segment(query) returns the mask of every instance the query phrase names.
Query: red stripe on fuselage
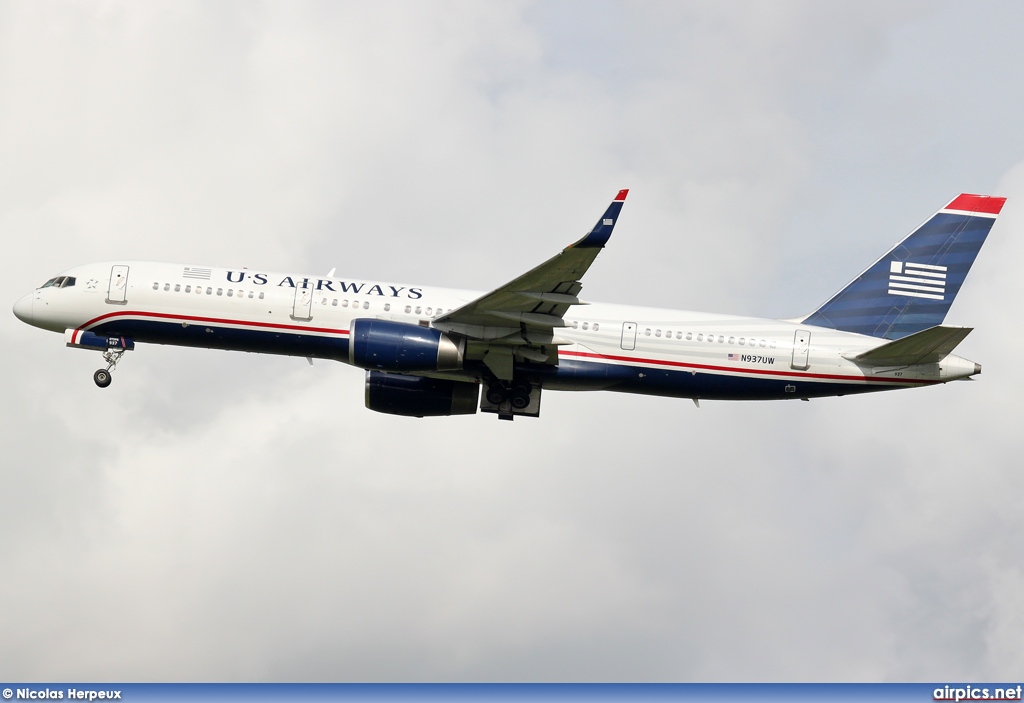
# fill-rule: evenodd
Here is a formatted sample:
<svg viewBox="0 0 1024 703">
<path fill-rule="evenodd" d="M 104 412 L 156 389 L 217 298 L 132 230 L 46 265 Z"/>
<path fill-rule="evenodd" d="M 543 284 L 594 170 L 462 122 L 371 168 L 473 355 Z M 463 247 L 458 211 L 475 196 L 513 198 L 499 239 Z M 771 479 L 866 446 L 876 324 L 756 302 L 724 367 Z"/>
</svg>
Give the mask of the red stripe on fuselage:
<svg viewBox="0 0 1024 703">
<path fill-rule="evenodd" d="M 142 317 L 218 324 L 235 325 L 258 328 L 291 330 L 303 332 L 315 332 L 336 335 L 348 335 L 348 330 L 273 323 L 182 315 L 178 314 L 137 311 L 117 311 L 96 317 L 82 325 L 82 329 L 94 326 L 106 320 L 117 317 Z"/>
<path fill-rule="evenodd" d="M 738 368 L 645 358 L 610 355 L 586 352 L 559 351 L 559 356 L 570 356 L 666 366 L 683 368 L 746 374 L 780 376 L 798 378 L 868 382 L 919 384 L 933 384 L 939 381 L 920 379 L 875 378 L 844 375 L 803 373 L 801 372 Z"/>
</svg>

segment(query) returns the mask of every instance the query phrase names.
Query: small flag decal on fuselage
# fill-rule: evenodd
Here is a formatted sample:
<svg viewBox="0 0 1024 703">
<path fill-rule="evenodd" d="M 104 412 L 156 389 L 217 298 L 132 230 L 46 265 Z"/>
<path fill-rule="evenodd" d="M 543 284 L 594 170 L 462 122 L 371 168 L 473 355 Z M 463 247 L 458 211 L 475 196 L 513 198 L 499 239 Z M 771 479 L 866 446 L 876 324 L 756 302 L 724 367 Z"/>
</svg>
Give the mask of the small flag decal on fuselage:
<svg viewBox="0 0 1024 703">
<path fill-rule="evenodd" d="M 209 280 L 211 278 L 212 270 L 213 269 L 192 267 L 184 267 L 183 276 L 185 278 Z"/>
<path fill-rule="evenodd" d="M 947 267 L 943 266 L 894 261 L 890 263 L 890 273 L 887 292 L 891 295 L 898 295 L 942 301 L 944 299 Z"/>
</svg>

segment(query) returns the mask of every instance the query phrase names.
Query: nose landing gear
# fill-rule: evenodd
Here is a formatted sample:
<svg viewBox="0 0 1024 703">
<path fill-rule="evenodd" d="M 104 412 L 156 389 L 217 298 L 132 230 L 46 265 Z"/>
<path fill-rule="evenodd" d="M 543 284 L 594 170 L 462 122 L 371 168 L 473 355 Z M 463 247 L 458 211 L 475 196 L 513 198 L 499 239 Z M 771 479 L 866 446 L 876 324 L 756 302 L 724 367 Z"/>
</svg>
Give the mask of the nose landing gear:
<svg viewBox="0 0 1024 703">
<path fill-rule="evenodd" d="M 131 338 L 116 336 L 102 336 L 86 330 L 78 329 L 66 329 L 65 334 L 66 347 L 85 349 L 103 352 L 103 358 L 107 363 L 106 369 L 97 370 L 92 378 L 98 387 L 105 388 L 110 385 L 112 378 L 111 373 L 125 352 L 134 349 L 134 342 Z"/>
<path fill-rule="evenodd" d="M 112 372 L 125 352 L 125 348 L 108 348 L 103 355 L 104 360 L 108 362 L 106 369 L 100 369 L 95 372 L 93 378 L 97 386 L 101 388 L 106 388 L 112 383 Z"/>
</svg>

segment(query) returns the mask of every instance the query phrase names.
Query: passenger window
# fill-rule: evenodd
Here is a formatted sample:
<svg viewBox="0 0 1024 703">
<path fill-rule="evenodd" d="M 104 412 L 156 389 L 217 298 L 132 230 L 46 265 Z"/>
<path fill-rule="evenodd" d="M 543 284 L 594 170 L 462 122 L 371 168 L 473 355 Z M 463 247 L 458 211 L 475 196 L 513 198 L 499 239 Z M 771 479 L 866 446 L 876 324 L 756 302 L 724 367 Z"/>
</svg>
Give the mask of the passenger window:
<svg viewBox="0 0 1024 703">
<path fill-rule="evenodd" d="M 687 334 L 686 332 L 686 340 L 688 341 L 692 340 L 692 333 L 688 332 Z"/>
<path fill-rule="evenodd" d="M 412 307 L 408 305 L 406 305 L 404 309 L 404 311 L 406 314 L 410 314 L 412 311 Z"/>
<path fill-rule="evenodd" d="M 175 292 L 180 292 L 181 288 L 180 284 L 175 284 L 174 289 Z"/>
<path fill-rule="evenodd" d="M 432 316 L 432 312 L 433 308 L 431 307 L 427 307 L 425 310 L 426 315 L 428 316 Z"/>
<path fill-rule="evenodd" d="M 249 291 L 247 296 L 250 300 L 251 299 L 255 296 L 254 295 L 253 291 Z M 336 301 L 335 302 L 336 304 Z"/>
<path fill-rule="evenodd" d="M 153 284 L 153 290 L 159 290 L 159 283 L 155 282 Z"/>
<path fill-rule="evenodd" d="M 677 331 L 676 334 L 676 339 L 681 340 L 683 337 L 683 333 L 679 331 Z"/>
<path fill-rule="evenodd" d="M 573 329 L 577 329 L 579 326 L 579 325 L 578 321 L 573 321 L 571 322 L 571 326 Z"/>
<path fill-rule="evenodd" d="M 223 290 L 222 288 L 218 288 L 217 291 L 217 295 L 220 296 L 223 294 Z"/>
<path fill-rule="evenodd" d="M 212 287 L 207 287 L 206 292 L 207 295 L 212 295 L 213 291 Z"/>
<path fill-rule="evenodd" d="M 583 322 L 581 326 L 583 330 L 587 330 L 589 328 L 589 324 L 587 322 Z"/>
<path fill-rule="evenodd" d="M 233 291 L 232 289 L 228 289 L 227 292 L 227 296 L 229 297 L 233 297 Z M 218 293 L 219 295 L 219 292 Z"/>
<path fill-rule="evenodd" d="M 770 346 L 772 349 L 776 348 L 776 343 L 775 341 L 771 341 Z"/>
<path fill-rule="evenodd" d="M 730 345 L 735 343 L 735 338 L 730 336 L 728 340 Z"/>
<path fill-rule="evenodd" d="M 191 285 L 186 285 L 185 287 L 185 291 L 183 292 L 190 293 L 191 293 Z"/>
<path fill-rule="evenodd" d="M 766 341 L 762 339 L 763 340 L 760 340 L 759 345 L 762 349 L 763 348 L 766 346 Z"/>
<path fill-rule="evenodd" d="M 348 307 L 349 303 L 350 302 L 346 299 L 344 300 L 342 300 L 342 307 Z"/>
<path fill-rule="evenodd" d="M 652 332 L 653 331 L 649 328 L 646 328 L 645 331 L 645 336 L 651 336 Z"/>
<path fill-rule="evenodd" d="M 594 323 L 593 326 L 593 331 L 595 331 L 595 332 L 599 330 L 599 325 L 598 323 Z"/>
<path fill-rule="evenodd" d="M 744 344 L 745 346 L 745 338 L 741 337 L 738 341 L 739 345 L 743 346 Z"/>
<path fill-rule="evenodd" d="M 720 343 L 724 343 L 724 336 L 720 335 L 719 334 L 718 341 Z"/>
<path fill-rule="evenodd" d="M 263 298 L 264 300 L 264 293 L 262 292 L 260 292 L 258 297 L 262 300 Z"/>
<path fill-rule="evenodd" d="M 385 303 L 384 306 L 384 311 L 386 312 L 390 311 L 391 306 L 390 303 Z"/>
<path fill-rule="evenodd" d="M 698 333 L 697 336 L 697 341 L 703 341 L 703 335 L 702 333 Z"/>
<path fill-rule="evenodd" d="M 170 290 L 170 284 L 164 284 L 163 290 L 166 292 Z"/>
<path fill-rule="evenodd" d="M 332 302 L 332 306 L 338 306 L 338 299 L 333 299 Z"/>
<path fill-rule="evenodd" d="M 659 329 L 656 329 L 655 332 L 655 337 L 661 337 L 662 333 L 663 332 Z"/>
<path fill-rule="evenodd" d="M 369 303 L 368 301 L 364 301 L 363 304 L 363 309 L 369 309 Z"/>
<path fill-rule="evenodd" d="M 415 311 L 415 312 L 417 315 L 421 314 L 422 310 L 422 307 L 420 306 L 416 306 Z"/>
</svg>

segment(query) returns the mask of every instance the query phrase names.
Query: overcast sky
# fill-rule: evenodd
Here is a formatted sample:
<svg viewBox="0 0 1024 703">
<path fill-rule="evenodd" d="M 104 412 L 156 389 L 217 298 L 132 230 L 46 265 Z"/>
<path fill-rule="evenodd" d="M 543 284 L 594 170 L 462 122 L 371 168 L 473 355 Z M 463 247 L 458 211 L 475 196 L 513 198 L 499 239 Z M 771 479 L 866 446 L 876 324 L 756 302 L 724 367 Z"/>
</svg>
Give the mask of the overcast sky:
<svg viewBox="0 0 1024 703">
<path fill-rule="evenodd" d="M 363 408 L 363 372 L 335 363 L 142 345 L 123 359 L 107 391 L 91 382 L 100 355 L 65 348 L 62 338 L 0 313 L 0 634 L 0 680 L 286 680 L 475 681 L 954 680 L 1018 678 L 1024 669 L 1024 520 L 1021 227 L 1024 216 L 1024 4 L 1009 2 L 374 2 L 0 2 L 0 300 L 6 305 L 67 267 L 96 260 L 149 259 L 255 267 L 478 289 L 494 288 L 552 255 L 588 229 L 620 187 L 632 189 L 614 237 L 585 279 L 586 299 L 773 317 L 807 314 L 958 192 L 990 193 L 1010 198 L 946 322 L 977 327 L 957 351 L 985 367 L 976 382 L 804 403 L 704 403 L 613 394 L 545 393 L 542 418 L 500 422 L 490 415 L 417 420 L 375 414 Z"/>
</svg>

